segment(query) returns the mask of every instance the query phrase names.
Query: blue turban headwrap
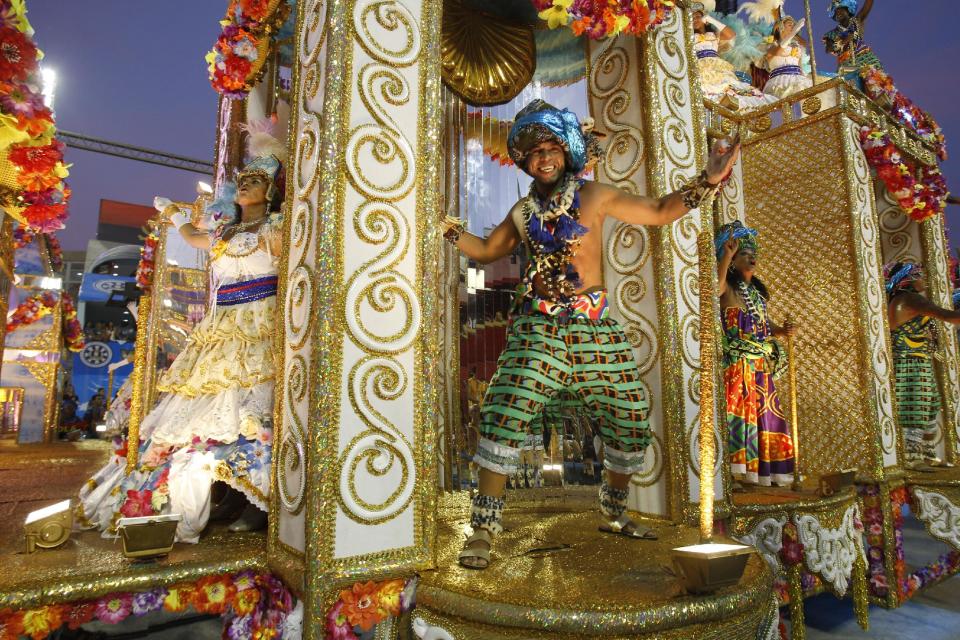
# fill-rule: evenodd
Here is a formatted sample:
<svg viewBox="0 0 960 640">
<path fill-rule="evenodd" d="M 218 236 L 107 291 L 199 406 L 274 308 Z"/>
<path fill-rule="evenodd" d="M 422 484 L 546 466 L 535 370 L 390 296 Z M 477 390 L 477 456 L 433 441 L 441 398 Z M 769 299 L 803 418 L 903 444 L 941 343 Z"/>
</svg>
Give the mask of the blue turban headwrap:
<svg viewBox="0 0 960 640">
<path fill-rule="evenodd" d="M 833 19 L 838 9 L 843 8 L 847 9 L 853 17 L 857 12 L 857 0 L 832 0 L 828 13 L 831 19 Z"/>
<path fill-rule="evenodd" d="M 756 229 L 746 227 L 738 220 L 733 222 L 725 224 L 718 229 L 715 238 L 715 245 L 716 255 L 718 259 L 722 256 L 724 248 L 724 244 L 731 239 L 735 239 L 739 240 L 741 249 L 747 248 L 752 249 L 757 252 L 759 248 L 757 240 L 758 232 Z"/>
<path fill-rule="evenodd" d="M 912 282 L 922 277 L 922 267 L 916 263 L 906 262 L 897 262 L 895 263 L 890 263 L 884 266 L 885 287 L 888 298 L 891 298 Z"/>
<path fill-rule="evenodd" d="M 567 171 L 579 174 L 586 168 L 589 159 L 587 155 L 595 155 L 591 145 L 596 143 L 583 133 L 580 121 L 575 114 L 567 109 L 560 110 L 537 98 L 520 111 L 515 119 L 507 140 L 508 150 L 511 158 L 518 167 L 524 169 L 527 156 L 532 148 L 545 141 L 553 141 L 563 147 L 566 153 Z"/>
</svg>

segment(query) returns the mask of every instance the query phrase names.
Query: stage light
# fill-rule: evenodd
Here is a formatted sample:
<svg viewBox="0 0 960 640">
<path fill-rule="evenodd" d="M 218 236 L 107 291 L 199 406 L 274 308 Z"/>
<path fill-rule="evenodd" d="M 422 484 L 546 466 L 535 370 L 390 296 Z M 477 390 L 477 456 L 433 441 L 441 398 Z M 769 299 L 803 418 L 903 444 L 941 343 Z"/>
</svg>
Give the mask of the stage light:
<svg viewBox="0 0 960 640">
<path fill-rule="evenodd" d="M 33 553 L 38 547 L 49 549 L 59 546 L 68 540 L 72 528 L 73 518 L 70 499 L 69 499 L 29 513 L 25 521 L 24 530 L 27 553 Z"/>
<path fill-rule="evenodd" d="M 213 194 L 213 188 L 207 183 L 203 181 L 198 181 L 197 186 L 197 193 L 201 195 L 204 194 Z"/>
<path fill-rule="evenodd" d="M 106 432 L 107 428 L 107 424 L 97 424 L 95 428 L 96 432 L 101 433 Z"/>
<path fill-rule="evenodd" d="M 60 290 L 62 287 L 62 279 L 58 277 L 41 277 L 38 283 L 39 287 L 43 289 L 54 290 Z"/>
<path fill-rule="evenodd" d="M 174 543 L 177 526 L 182 518 L 180 513 L 173 514 L 126 518 L 120 518 L 117 522 L 117 529 L 122 539 L 124 555 L 129 558 L 144 558 L 165 555 L 172 550 Z"/>
<path fill-rule="evenodd" d="M 169 308 L 171 308 L 173 305 L 171 300 L 167 298 L 166 297 L 163 301 L 163 306 Z"/>
<path fill-rule="evenodd" d="M 747 545 L 710 542 L 675 548 L 671 550 L 671 556 L 677 576 L 686 590 L 691 593 L 699 594 L 710 593 L 720 588 L 737 584 L 742 576 L 748 559 L 756 551 L 754 547 Z"/>
<path fill-rule="evenodd" d="M 57 81 L 57 73 L 52 69 L 44 67 L 41 71 L 43 101 L 46 107 L 54 112 L 54 106 L 55 92 Z"/>
</svg>

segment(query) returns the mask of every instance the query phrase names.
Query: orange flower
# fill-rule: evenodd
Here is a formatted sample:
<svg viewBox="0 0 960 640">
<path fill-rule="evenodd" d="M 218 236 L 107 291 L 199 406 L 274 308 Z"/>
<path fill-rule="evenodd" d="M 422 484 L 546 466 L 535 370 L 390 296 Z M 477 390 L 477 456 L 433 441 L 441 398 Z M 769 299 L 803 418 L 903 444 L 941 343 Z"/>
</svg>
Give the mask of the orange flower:
<svg viewBox="0 0 960 640">
<path fill-rule="evenodd" d="M 278 630 L 268 626 L 263 626 L 256 629 L 251 637 L 251 640 L 271 640 L 278 636 Z"/>
<path fill-rule="evenodd" d="M 253 612 L 260 600 L 260 591 L 257 589 L 246 589 L 237 593 L 233 603 L 233 609 L 239 616 L 244 616 Z"/>
<path fill-rule="evenodd" d="M 23 612 L 17 611 L 11 611 L 8 609 L 0 613 L 0 640 L 18 640 L 23 634 Z"/>
<path fill-rule="evenodd" d="M 359 626 L 364 631 L 368 631 L 386 617 L 380 611 L 378 586 L 372 580 L 365 583 L 357 583 L 349 590 L 341 591 L 340 598 L 343 603 L 342 611 L 350 625 Z"/>
<path fill-rule="evenodd" d="M 29 636 L 34 640 L 41 640 L 49 635 L 63 624 L 64 616 L 63 606 L 59 605 L 52 605 L 37 609 L 29 610 L 24 612 L 22 621 L 24 634 Z"/>
<path fill-rule="evenodd" d="M 20 172 L 17 176 L 17 183 L 27 191 L 42 191 L 57 186 L 61 180 L 55 173 L 51 172 L 28 173 Z"/>
<path fill-rule="evenodd" d="M 399 615 L 401 607 L 400 597 L 405 585 L 404 579 L 395 579 L 384 582 L 380 588 L 378 597 L 380 613 L 385 617 Z"/>
<path fill-rule="evenodd" d="M 232 601 L 236 593 L 236 588 L 229 576 L 207 576 L 198 581 L 191 603 L 198 612 L 218 614 L 222 613 Z"/>
<path fill-rule="evenodd" d="M 191 603 L 193 597 L 194 587 L 189 584 L 182 584 L 169 587 L 163 606 L 164 610 L 172 612 L 179 612 L 185 610 Z"/>
</svg>

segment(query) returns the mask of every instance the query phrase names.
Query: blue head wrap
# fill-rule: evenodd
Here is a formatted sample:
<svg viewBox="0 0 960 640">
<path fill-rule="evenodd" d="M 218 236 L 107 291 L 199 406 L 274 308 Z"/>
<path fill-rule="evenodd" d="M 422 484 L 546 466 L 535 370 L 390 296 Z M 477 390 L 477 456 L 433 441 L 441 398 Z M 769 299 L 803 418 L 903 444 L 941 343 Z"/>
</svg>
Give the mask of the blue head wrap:
<svg viewBox="0 0 960 640">
<path fill-rule="evenodd" d="M 591 142 L 583 132 L 580 121 L 575 114 L 566 109 L 560 110 L 537 98 L 518 113 L 508 136 L 507 144 L 510 157 L 518 167 L 523 168 L 528 154 L 533 147 L 545 141 L 553 141 L 563 147 L 566 153 L 567 171 L 577 174 L 581 173 L 587 165 Z"/>
<path fill-rule="evenodd" d="M 851 16 L 855 16 L 857 12 L 857 0 L 832 0 L 831 4 L 828 10 L 828 14 L 832 20 L 833 19 L 838 9 L 843 8 L 847 9 Z"/>
<path fill-rule="evenodd" d="M 922 277 L 922 270 L 921 266 L 915 263 L 907 262 L 894 262 L 884 266 L 885 287 L 888 298 L 892 298 L 897 293 L 912 282 Z"/>
<path fill-rule="evenodd" d="M 746 227 L 738 220 L 733 222 L 725 224 L 717 231 L 715 238 L 715 245 L 716 255 L 718 259 L 722 256 L 724 248 L 724 244 L 731 239 L 735 239 L 739 240 L 741 249 L 748 248 L 753 249 L 756 253 L 759 249 L 757 239 L 758 231 L 752 228 Z"/>
</svg>

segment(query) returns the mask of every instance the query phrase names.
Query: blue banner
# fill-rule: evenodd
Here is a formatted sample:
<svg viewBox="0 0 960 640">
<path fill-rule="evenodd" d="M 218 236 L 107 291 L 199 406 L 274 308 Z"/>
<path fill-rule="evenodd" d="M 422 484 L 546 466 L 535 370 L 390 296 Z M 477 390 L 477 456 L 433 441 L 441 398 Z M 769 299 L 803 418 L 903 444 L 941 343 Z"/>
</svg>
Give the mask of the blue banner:
<svg viewBox="0 0 960 640">
<path fill-rule="evenodd" d="M 72 373 L 72 380 L 79 407 L 79 413 L 82 417 L 87 409 L 87 402 L 102 388 L 105 394 L 108 390 L 110 364 L 122 361 L 124 353 L 128 353 L 131 362 L 115 370 L 112 392 L 116 393 L 133 370 L 132 357 L 134 349 L 134 342 L 102 341 L 88 341 L 81 352 L 74 354 Z"/>
<path fill-rule="evenodd" d="M 119 276 L 85 273 L 80 286 L 78 300 L 88 302 L 106 302 L 113 291 L 123 291 L 125 287 L 126 283 L 135 283 L 136 279 L 132 277 Z"/>
</svg>

